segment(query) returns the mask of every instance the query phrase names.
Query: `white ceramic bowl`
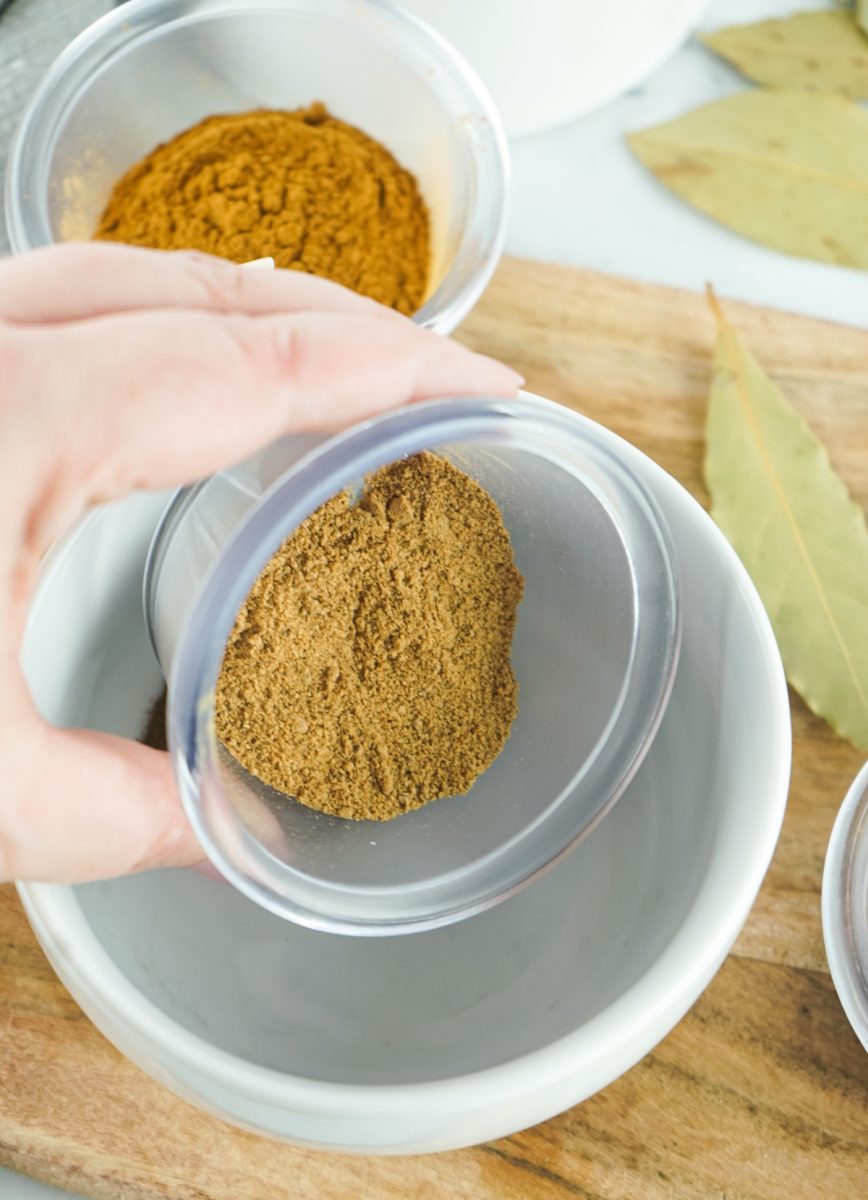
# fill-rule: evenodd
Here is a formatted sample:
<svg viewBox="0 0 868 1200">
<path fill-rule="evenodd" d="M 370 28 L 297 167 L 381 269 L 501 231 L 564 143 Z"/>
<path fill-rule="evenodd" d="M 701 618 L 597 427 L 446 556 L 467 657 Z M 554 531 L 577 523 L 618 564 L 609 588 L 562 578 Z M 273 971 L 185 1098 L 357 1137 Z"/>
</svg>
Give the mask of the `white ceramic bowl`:
<svg viewBox="0 0 868 1200">
<path fill-rule="evenodd" d="M 590 0 L 403 0 L 403 4 L 436 27 L 467 56 L 491 91 L 511 137 L 530 134 L 573 119 L 602 106 L 638 84 L 660 66 L 688 36 L 710 0 L 619 0 L 618 4 Z"/>
<path fill-rule="evenodd" d="M 36 933 L 62 980 L 97 1025 L 129 1057 L 188 1099 L 245 1126 L 309 1146 L 372 1153 L 414 1153 L 457 1147 L 509 1134 L 567 1108 L 604 1086 L 645 1055 L 682 1016 L 714 975 L 749 912 L 775 846 L 784 810 L 791 758 L 788 698 L 775 641 L 755 590 L 733 552 L 702 509 L 664 472 L 611 434 L 604 435 L 653 491 L 671 528 L 681 568 L 684 619 L 683 648 L 672 698 L 652 749 L 618 806 L 576 850 L 517 897 L 457 925 L 404 937 L 362 939 L 319 933 L 280 921 L 229 887 L 189 872 L 165 872 L 80 887 L 29 885 L 19 889 Z M 145 551 L 166 497 L 137 495 L 92 516 L 50 557 L 25 637 L 24 664 L 36 698 L 50 719 L 132 733 L 161 680 L 142 620 L 140 593 Z"/>
</svg>

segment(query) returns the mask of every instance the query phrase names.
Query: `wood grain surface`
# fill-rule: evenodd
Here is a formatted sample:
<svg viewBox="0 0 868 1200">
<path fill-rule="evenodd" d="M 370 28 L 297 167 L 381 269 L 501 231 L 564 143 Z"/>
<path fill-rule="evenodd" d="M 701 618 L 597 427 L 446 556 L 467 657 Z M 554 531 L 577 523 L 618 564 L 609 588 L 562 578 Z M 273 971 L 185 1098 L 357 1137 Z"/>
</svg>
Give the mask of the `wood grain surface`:
<svg viewBox="0 0 868 1200">
<path fill-rule="evenodd" d="M 122 1058 L 94 1029 L 55 979 L 30 932 L 12 888 L 0 889 L 0 1162 L 104 1200 L 343 1200 L 362 1196 L 374 1200 L 568 1200 L 857 1200 L 868 1195 L 868 1058 L 847 1024 L 825 964 L 820 917 L 820 888 L 824 853 L 837 808 L 861 762 L 860 755 L 838 739 L 794 697 L 795 759 L 790 801 L 780 843 L 756 906 L 730 958 L 686 1018 L 650 1055 L 605 1091 L 550 1122 L 487 1146 L 425 1158 L 363 1160 L 296 1150 L 235 1130 L 178 1100 Z M 558 267 L 507 260 L 460 336 L 476 348 L 507 359 L 526 374 L 528 388 L 578 409 L 632 440 L 704 501 L 700 458 L 713 326 L 704 298 Z M 868 332 L 728 303 L 730 318 L 830 450 L 833 461 L 861 505 L 868 508 Z"/>
</svg>

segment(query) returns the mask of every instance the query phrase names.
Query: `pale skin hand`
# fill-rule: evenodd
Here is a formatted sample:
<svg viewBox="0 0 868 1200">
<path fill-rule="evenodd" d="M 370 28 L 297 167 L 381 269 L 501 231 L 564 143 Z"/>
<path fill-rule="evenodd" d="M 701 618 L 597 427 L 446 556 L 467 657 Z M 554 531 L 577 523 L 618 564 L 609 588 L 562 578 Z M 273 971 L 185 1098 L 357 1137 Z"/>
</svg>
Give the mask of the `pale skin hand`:
<svg viewBox="0 0 868 1200">
<path fill-rule="evenodd" d="M 240 459 L 287 431 L 335 428 L 405 402 L 449 394 L 513 395 L 520 381 L 514 373 L 331 283 L 295 272 L 246 271 L 206 256 L 153 252 L 108 244 L 54 247 L 0 263 L 0 787 L 0 879 L 79 881 L 201 860 L 202 854 L 181 811 L 167 755 L 109 734 L 52 728 L 37 714 L 19 666 L 20 643 L 40 559 L 53 540 L 90 506 L 137 488 L 162 488 L 191 481 Z"/>
</svg>

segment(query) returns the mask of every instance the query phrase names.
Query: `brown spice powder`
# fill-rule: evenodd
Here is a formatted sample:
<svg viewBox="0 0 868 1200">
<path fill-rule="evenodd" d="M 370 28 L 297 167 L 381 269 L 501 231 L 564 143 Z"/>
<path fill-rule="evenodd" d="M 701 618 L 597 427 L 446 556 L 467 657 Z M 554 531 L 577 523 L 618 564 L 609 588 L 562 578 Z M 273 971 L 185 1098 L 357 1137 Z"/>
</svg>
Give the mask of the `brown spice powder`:
<svg viewBox="0 0 868 1200">
<path fill-rule="evenodd" d="M 420 307 L 425 297 L 429 266 L 429 216 L 415 179 L 381 144 L 353 126 L 330 115 L 320 102 L 299 110 L 262 110 L 209 117 L 158 147 L 128 170 L 115 185 L 94 237 L 161 249 L 195 249 L 240 262 L 271 256 L 277 265 L 325 276 L 410 316 Z"/>
<path fill-rule="evenodd" d="M 259 779 L 315 809 L 343 818 L 387 820 L 439 797 L 465 793 L 502 749 L 517 711 L 517 687 L 509 656 L 523 580 L 514 564 L 510 540 L 495 502 L 478 484 L 438 455 L 423 453 L 389 465 L 370 477 L 359 504 L 346 492 L 327 502 L 300 526 L 266 566 L 240 612 L 226 650 L 216 694 L 216 733 L 239 763 Z"/>
</svg>

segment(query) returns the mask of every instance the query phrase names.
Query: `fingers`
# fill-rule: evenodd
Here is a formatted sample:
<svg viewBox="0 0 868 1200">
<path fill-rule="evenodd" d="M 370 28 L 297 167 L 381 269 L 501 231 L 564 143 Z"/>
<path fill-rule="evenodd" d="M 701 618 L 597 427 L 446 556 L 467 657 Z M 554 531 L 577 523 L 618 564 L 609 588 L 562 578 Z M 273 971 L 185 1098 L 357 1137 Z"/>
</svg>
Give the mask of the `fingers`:
<svg viewBox="0 0 868 1200">
<path fill-rule="evenodd" d="M 0 263 L 0 320 L 28 324 L 74 321 L 115 312 L 178 308 L 227 313 L 233 312 L 255 314 L 307 311 L 348 312 L 401 320 L 397 313 L 330 281 L 294 270 L 245 270 L 226 260 L 195 252 L 163 252 L 111 243 L 69 243 L 40 249 Z"/>
<path fill-rule="evenodd" d="M 159 866 L 186 866 L 202 861 L 203 854 L 187 822 L 177 795 L 168 754 L 107 734 L 49 729 L 35 722 L 24 740 L 19 772 L 14 773 L 20 785 L 11 787 L 0 802 L 0 882 L 14 879 L 73 883 L 114 876 Z"/>
<path fill-rule="evenodd" d="M 21 519 L 0 551 L 0 574 L 9 608 L 0 647 L 11 664 L 17 652 L 11 634 L 20 624 L 35 564 L 48 542 L 88 503 L 121 495 L 130 489 L 188 482 L 242 459 L 284 432 L 336 428 L 400 404 L 442 395 L 512 395 L 521 381 L 515 373 L 329 282 L 293 272 L 248 272 L 202 256 L 160 254 L 119 246 L 73 246 L 41 251 L 0 265 L 0 373 L 7 387 L 0 399 L 0 444 L 6 448 L 0 482 L 0 506 Z M 5 786 L 0 797 L 0 878 L 83 880 L 200 860 L 202 855 L 177 799 L 168 756 L 111 735 L 51 729 L 33 715 L 10 737 L 14 714 L 24 710 L 9 684 L 0 731 Z"/>
<path fill-rule="evenodd" d="M 394 321 L 348 313 L 304 313 L 275 316 L 216 316 L 193 312 L 151 312 L 18 332 L 19 358 L 37 364 L 38 387 L 50 411 L 40 410 L 42 445 L 52 429 L 56 461 L 43 467 L 55 485 L 42 494 L 46 505 L 68 500 L 70 486 L 78 488 L 77 504 L 114 497 L 136 487 L 157 488 L 190 481 L 241 459 L 288 430 L 333 429 L 405 402 L 443 395 L 514 394 L 519 379 L 511 370 L 400 319 Z"/>
</svg>

